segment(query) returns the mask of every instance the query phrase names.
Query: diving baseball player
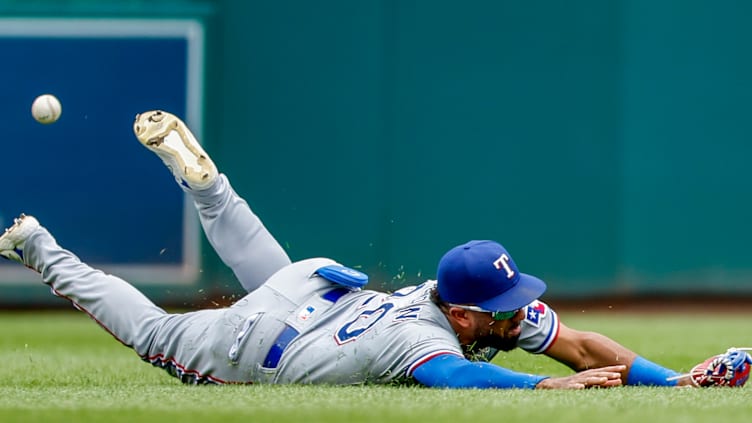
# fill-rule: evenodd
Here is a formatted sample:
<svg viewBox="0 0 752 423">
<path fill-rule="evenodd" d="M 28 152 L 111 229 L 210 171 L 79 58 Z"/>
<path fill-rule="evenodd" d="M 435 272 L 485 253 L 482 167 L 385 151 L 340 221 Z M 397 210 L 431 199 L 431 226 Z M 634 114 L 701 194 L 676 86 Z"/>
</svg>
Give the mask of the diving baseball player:
<svg viewBox="0 0 752 423">
<path fill-rule="evenodd" d="M 469 388 L 579 388 L 630 385 L 685 386 L 741 386 L 746 382 L 752 359 L 741 349 L 731 349 L 696 366 L 690 374 L 682 375 L 645 359 L 603 335 L 567 328 L 549 306 L 538 300 L 547 287 L 542 280 L 520 272 L 507 250 L 495 241 L 473 241 L 451 248 L 439 261 L 437 278 L 390 294 L 364 289 L 368 276 L 323 257 L 293 262 L 242 198 L 238 196 L 182 121 L 173 115 L 159 110 L 138 114 L 133 129 L 141 143 L 163 160 L 185 192 L 192 197 L 208 240 L 225 264 L 230 267 L 248 294 L 229 307 L 174 314 L 164 312 L 126 281 L 88 266 L 62 247 L 34 217 L 22 215 L 0 238 L 0 254 L 39 273 L 56 295 L 66 298 L 144 360 L 187 383 L 296 383 L 313 384 L 416 383 L 432 387 Z M 532 353 L 545 354 L 571 367 L 576 373 L 558 378 L 516 372 L 487 362 L 499 350 L 510 350 L 518 347 Z"/>
</svg>

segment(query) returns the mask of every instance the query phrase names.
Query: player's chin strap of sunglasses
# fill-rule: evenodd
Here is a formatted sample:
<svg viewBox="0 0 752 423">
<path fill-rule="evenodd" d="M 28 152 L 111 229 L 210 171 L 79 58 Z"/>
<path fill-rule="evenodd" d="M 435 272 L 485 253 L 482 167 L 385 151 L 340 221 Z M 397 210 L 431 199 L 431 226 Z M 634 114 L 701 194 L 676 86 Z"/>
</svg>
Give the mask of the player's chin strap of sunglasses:
<svg viewBox="0 0 752 423">
<path fill-rule="evenodd" d="M 446 303 L 450 306 L 460 308 L 467 310 L 485 313 L 490 313 L 493 320 L 498 321 L 505 320 L 509 319 L 513 317 L 518 313 L 519 309 L 511 311 L 492 311 L 486 310 L 477 306 L 471 305 L 465 305 L 450 303 Z"/>
</svg>

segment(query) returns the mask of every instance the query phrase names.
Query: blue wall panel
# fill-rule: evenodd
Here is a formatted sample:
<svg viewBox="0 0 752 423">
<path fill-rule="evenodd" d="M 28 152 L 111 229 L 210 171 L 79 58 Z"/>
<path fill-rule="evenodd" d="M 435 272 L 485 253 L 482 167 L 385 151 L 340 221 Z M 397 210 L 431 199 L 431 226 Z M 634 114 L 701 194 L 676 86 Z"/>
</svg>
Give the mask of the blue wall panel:
<svg viewBox="0 0 752 423">
<path fill-rule="evenodd" d="M 62 245 L 75 252 L 85 261 L 143 284 L 195 283 L 198 279 L 196 221 L 186 219 L 184 196 L 160 161 L 138 143 L 131 129 L 136 113 L 157 108 L 170 110 L 200 128 L 195 111 L 188 107 L 189 91 L 201 88 L 191 86 L 189 65 L 193 47 L 189 31 L 196 23 L 171 22 L 163 28 L 145 21 L 140 23 L 118 21 L 0 20 L 0 55 L 5 65 L 0 68 L 0 78 L 5 84 L 0 110 L 3 144 L 3 171 L 10 177 L 4 185 L 0 226 L 9 226 L 20 211 L 33 215 L 52 231 Z M 29 109 L 35 97 L 44 93 L 56 94 L 63 106 L 62 117 L 55 124 L 43 125 L 33 120 Z M 38 278 L 25 270 L 19 272 L 16 265 L 0 261 L 0 283 L 7 284 Z"/>
</svg>

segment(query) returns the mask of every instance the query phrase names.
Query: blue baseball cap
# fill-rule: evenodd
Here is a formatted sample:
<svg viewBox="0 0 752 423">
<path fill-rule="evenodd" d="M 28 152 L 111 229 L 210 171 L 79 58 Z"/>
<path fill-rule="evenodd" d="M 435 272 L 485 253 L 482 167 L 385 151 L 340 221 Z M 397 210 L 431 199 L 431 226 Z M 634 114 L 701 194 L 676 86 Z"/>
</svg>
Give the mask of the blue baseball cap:
<svg viewBox="0 0 752 423">
<path fill-rule="evenodd" d="M 437 276 L 437 289 L 442 300 L 451 303 L 465 305 L 474 305 L 488 311 L 514 311 L 539 298 L 546 291 L 546 285 L 542 280 L 530 275 L 521 273 L 505 248 L 497 242 L 488 240 L 475 240 L 451 249 L 439 261 Z"/>
</svg>

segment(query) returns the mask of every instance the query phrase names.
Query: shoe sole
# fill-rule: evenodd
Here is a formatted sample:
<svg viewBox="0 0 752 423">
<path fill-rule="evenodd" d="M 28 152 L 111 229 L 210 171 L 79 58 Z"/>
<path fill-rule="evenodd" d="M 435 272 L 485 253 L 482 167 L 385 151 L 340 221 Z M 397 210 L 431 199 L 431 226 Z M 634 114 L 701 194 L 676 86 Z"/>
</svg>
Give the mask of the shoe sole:
<svg viewBox="0 0 752 423">
<path fill-rule="evenodd" d="M 21 246 L 31 234 L 40 226 L 37 220 L 32 216 L 27 216 L 21 213 L 20 217 L 15 219 L 13 225 L 5 230 L 5 231 L 0 237 L 0 256 L 4 257 L 8 259 L 23 263 L 23 250 Z"/>
<path fill-rule="evenodd" d="M 216 167 L 200 145 L 195 137 L 181 120 L 172 114 L 158 110 L 137 114 L 133 127 L 134 132 L 139 141 L 148 149 L 157 154 L 165 163 L 175 176 L 180 178 L 182 183 L 190 188 L 197 189 L 208 187 L 213 182 L 217 175 Z"/>
</svg>

